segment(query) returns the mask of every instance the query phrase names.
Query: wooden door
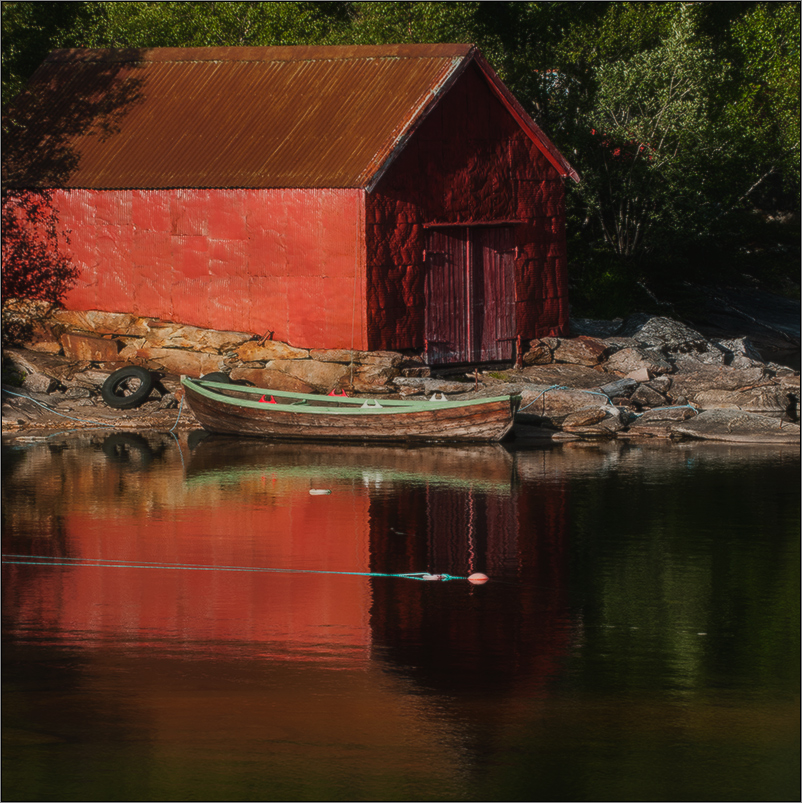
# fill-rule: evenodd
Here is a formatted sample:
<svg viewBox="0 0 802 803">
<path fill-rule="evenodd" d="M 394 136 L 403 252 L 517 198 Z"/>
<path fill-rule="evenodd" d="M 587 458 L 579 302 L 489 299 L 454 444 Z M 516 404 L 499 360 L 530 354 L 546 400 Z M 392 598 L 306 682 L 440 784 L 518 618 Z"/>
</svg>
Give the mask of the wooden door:
<svg viewBox="0 0 802 803">
<path fill-rule="evenodd" d="M 432 229 L 427 232 L 426 258 L 427 268 L 425 291 L 426 301 L 425 335 L 426 339 L 426 359 L 429 364 L 459 363 L 469 360 L 468 336 L 468 272 L 466 228 L 455 228 Z"/>
<path fill-rule="evenodd" d="M 468 253 L 472 256 L 473 286 L 472 322 L 473 344 L 471 362 L 509 361 L 513 359 L 516 332 L 515 319 L 514 245 L 514 231 L 511 226 L 477 227 L 471 230 L 471 246 Z"/>
<path fill-rule="evenodd" d="M 514 355 L 515 326 L 514 247 L 514 229 L 508 226 L 486 227 L 449 227 L 430 229 L 427 233 L 426 260 L 426 309 L 425 328 L 427 361 L 430 365 L 500 361 L 511 361 Z"/>
</svg>

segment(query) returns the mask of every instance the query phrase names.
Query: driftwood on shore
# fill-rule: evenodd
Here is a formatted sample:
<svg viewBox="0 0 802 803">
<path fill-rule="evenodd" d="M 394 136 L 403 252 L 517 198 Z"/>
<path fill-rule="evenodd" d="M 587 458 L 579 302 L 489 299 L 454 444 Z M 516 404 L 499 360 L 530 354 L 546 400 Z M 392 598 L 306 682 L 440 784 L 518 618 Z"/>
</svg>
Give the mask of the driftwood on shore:
<svg viewBox="0 0 802 803">
<path fill-rule="evenodd" d="M 695 438 L 740 442 L 799 443 L 800 372 L 763 359 L 748 338 L 709 339 L 679 321 L 653 316 L 635 316 L 619 325 L 615 335 L 533 339 L 522 356 L 521 368 L 501 367 L 468 372 L 430 370 L 417 354 L 306 349 L 237 332 L 220 332 L 123 314 L 37 310 L 31 303 L 19 305 L 18 315 L 27 316 L 26 337 L 17 347 L 3 350 L 3 431 L 85 425 L 84 419 L 105 426 L 162 428 L 175 423 L 180 399 L 179 375 L 202 376 L 216 371 L 261 387 L 310 393 L 346 388 L 350 395 L 403 397 L 441 392 L 454 399 L 520 393 L 522 401 L 514 432 L 518 439 L 533 440 L 625 438 Z M 113 371 L 127 365 L 138 365 L 160 377 L 149 399 L 135 410 L 112 410 L 100 399 L 100 389 Z M 183 428 L 199 426 L 184 407 L 179 425 Z M 604 335 L 602 321 L 595 330 Z"/>
</svg>

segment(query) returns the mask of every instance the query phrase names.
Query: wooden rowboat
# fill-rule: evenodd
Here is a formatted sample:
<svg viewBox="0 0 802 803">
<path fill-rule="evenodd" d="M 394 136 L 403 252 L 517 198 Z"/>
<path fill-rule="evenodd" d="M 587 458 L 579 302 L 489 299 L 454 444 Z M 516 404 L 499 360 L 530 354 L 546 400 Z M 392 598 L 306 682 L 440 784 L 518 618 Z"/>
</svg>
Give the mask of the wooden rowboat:
<svg viewBox="0 0 802 803">
<path fill-rule="evenodd" d="M 429 400 L 383 400 L 313 395 L 278 391 L 182 377 L 186 400 L 197 419 L 206 430 L 220 434 L 301 440 L 444 442 L 463 441 L 499 442 L 511 429 L 520 399 L 518 395 L 455 401 L 446 400 L 442 394 L 436 394 Z"/>
</svg>

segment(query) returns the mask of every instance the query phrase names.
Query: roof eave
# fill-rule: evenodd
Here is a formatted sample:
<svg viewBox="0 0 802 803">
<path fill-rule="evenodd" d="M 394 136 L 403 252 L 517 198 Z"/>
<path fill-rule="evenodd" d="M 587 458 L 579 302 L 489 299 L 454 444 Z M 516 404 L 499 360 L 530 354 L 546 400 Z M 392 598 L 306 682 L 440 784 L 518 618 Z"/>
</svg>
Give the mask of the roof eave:
<svg viewBox="0 0 802 803">
<path fill-rule="evenodd" d="M 474 61 L 482 72 L 492 90 L 547 159 L 558 172 L 562 178 L 570 178 L 576 182 L 580 182 L 580 176 L 562 155 L 547 136 L 525 111 L 521 105 L 507 88 L 493 69 L 479 51 L 474 48 L 470 55 L 466 59 L 466 67 L 468 62 Z"/>
<path fill-rule="evenodd" d="M 370 193 L 374 190 L 391 165 L 404 149 L 410 138 L 432 111 L 440 99 L 453 85 L 462 74 L 470 63 L 476 48 L 472 45 L 468 53 L 452 59 L 451 68 L 445 72 L 435 86 L 430 89 L 426 96 L 417 107 L 407 118 L 402 128 L 393 138 L 394 144 L 389 154 L 374 171 L 369 173 L 361 184 L 361 188 Z"/>
</svg>

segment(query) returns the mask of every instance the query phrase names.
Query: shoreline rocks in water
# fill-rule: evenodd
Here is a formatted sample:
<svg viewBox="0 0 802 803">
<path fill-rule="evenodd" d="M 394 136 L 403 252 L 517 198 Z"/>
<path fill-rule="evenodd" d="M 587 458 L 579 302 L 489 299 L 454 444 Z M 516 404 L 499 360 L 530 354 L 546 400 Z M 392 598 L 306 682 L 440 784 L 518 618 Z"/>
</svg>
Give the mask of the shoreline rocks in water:
<svg viewBox="0 0 802 803">
<path fill-rule="evenodd" d="M 176 425 L 181 390 L 178 375 L 200 376 L 223 371 L 232 379 L 279 390 L 325 393 L 336 387 L 357 395 L 404 397 L 442 392 L 455 399 L 518 393 L 522 399 L 514 431 L 517 439 L 542 441 L 651 438 L 728 440 L 732 442 L 799 443 L 800 372 L 763 359 L 748 337 L 709 339 L 683 323 L 664 317 L 637 315 L 621 322 L 582 322 L 577 328 L 595 332 L 571 338 L 543 338 L 530 341 L 519 367 L 465 371 L 428 368 L 418 354 L 301 348 L 244 333 L 214 331 L 125 314 L 47 310 L 33 302 L 19 302 L 15 311 L 28 333 L 17 348 L 3 349 L 3 432 L 99 425 L 126 428 L 169 428 Z M 143 405 L 127 410 L 112 409 L 102 401 L 101 388 L 114 370 L 131 365 L 141 366 L 159 378 Z M 198 428 L 198 423 L 184 406 L 177 428 Z"/>
</svg>

